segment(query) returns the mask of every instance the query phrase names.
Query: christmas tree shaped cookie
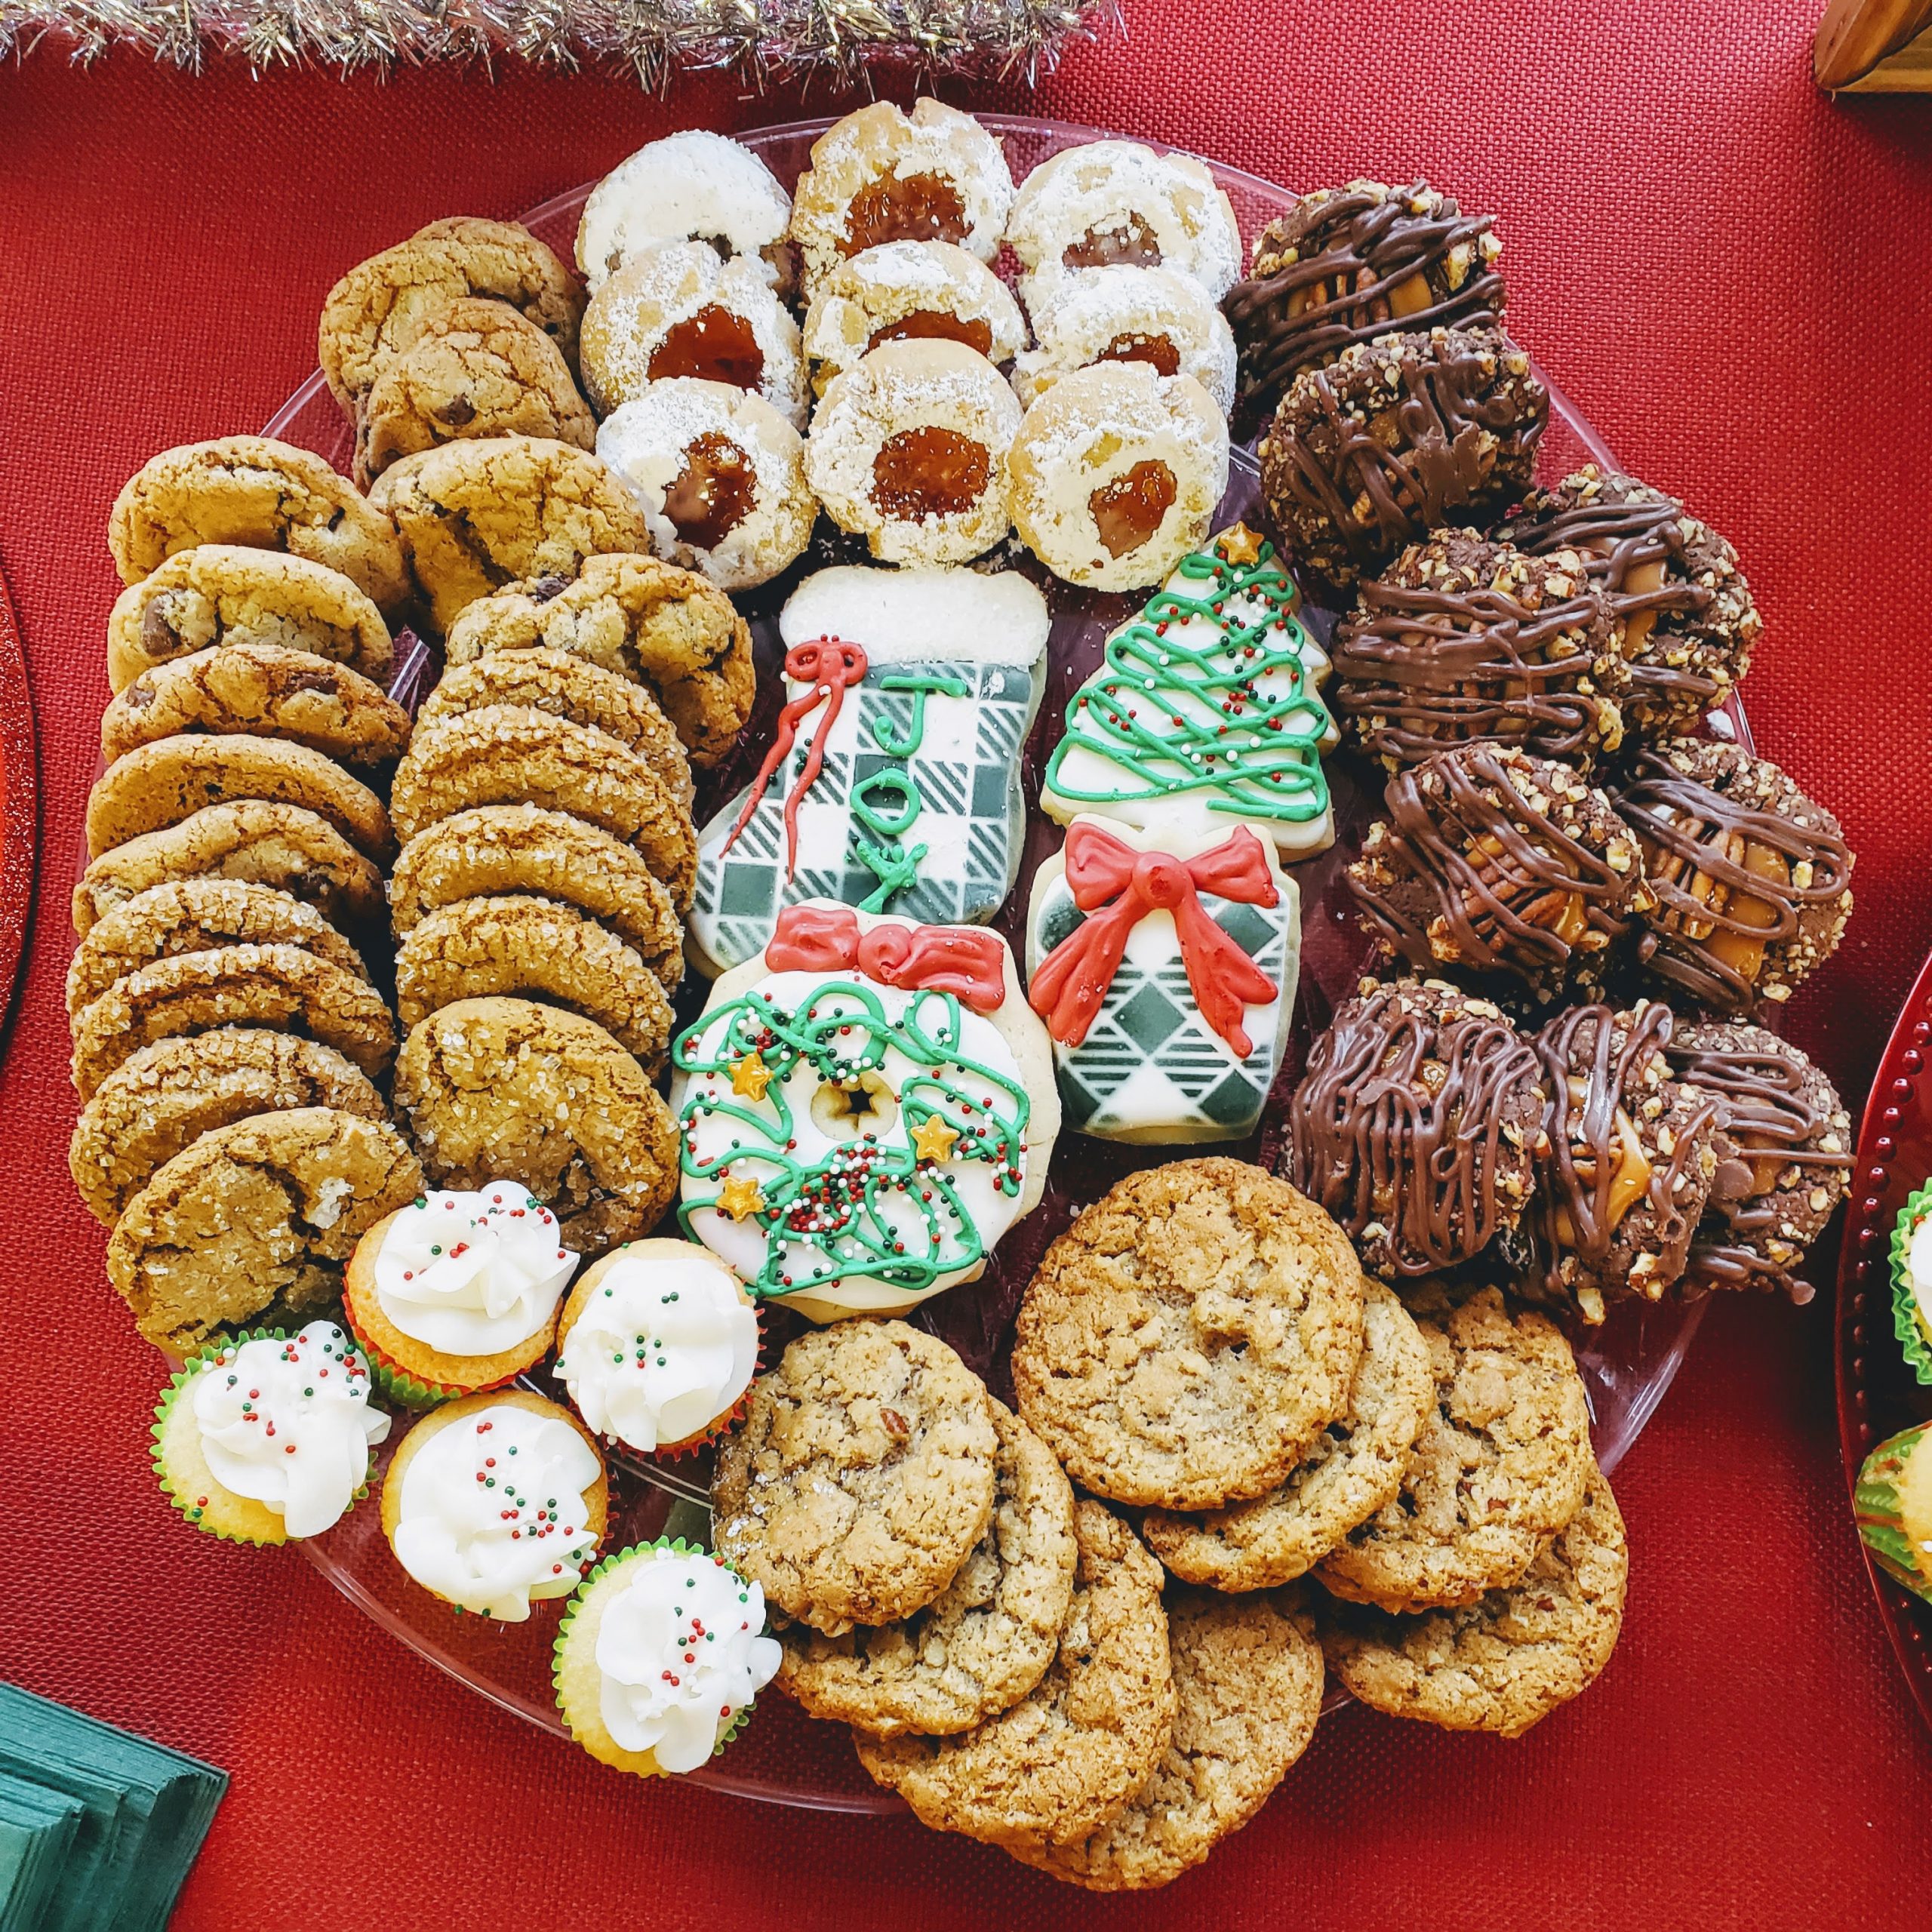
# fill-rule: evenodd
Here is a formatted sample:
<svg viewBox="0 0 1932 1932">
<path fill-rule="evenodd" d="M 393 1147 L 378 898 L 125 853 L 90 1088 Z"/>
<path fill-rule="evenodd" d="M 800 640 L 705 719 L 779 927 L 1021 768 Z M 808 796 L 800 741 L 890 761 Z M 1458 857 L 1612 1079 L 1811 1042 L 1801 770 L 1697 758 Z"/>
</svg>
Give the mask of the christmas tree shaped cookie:
<svg viewBox="0 0 1932 1932">
<path fill-rule="evenodd" d="M 785 700 L 774 743 L 752 786 L 700 832 L 697 890 L 688 928 L 695 964 L 715 975 L 758 956 L 783 907 L 820 898 L 933 924 L 990 920 L 1014 886 L 1024 834 L 1019 754 L 1043 691 L 1049 616 L 1039 591 L 1019 574 L 955 569 L 886 570 L 841 566 L 808 577 L 789 599 L 780 620 L 786 654 Z"/>
<path fill-rule="evenodd" d="M 681 1223 L 733 1267 L 755 1297 L 783 1300 L 814 1320 L 903 1309 L 981 1272 L 995 1242 L 1040 1200 L 1060 1115 L 1047 1033 L 1027 1004 L 1004 940 L 982 927 L 926 926 L 823 900 L 784 906 L 760 955 L 720 977 L 701 1016 L 673 1043 L 672 1101 L 681 1140 Z"/>
</svg>

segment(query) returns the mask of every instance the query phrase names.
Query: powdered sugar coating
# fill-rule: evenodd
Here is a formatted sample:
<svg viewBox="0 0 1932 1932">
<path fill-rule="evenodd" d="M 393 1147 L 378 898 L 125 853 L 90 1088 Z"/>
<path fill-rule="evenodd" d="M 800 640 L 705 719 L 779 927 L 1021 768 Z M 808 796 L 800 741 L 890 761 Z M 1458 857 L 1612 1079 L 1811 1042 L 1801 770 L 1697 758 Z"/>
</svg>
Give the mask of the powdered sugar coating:
<svg viewBox="0 0 1932 1932">
<path fill-rule="evenodd" d="M 1019 355 L 1014 371 L 1014 386 L 1023 403 L 1030 403 L 1062 376 L 1103 359 L 1142 359 L 1158 368 L 1149 355 L 1106 355 L 1109 349 L 1123 343 L 1164 337 L 1178 365 L 1176 371 L 1200 382 L 1224 414 L 1232 407 L 1237 352 L 1229 325 L 1197 280 L 1173 269 L 1121 265 L 1075 272 L 1067 275 L 1057 297 L 1039 316 L 1039 346 Z"/>
</svg>

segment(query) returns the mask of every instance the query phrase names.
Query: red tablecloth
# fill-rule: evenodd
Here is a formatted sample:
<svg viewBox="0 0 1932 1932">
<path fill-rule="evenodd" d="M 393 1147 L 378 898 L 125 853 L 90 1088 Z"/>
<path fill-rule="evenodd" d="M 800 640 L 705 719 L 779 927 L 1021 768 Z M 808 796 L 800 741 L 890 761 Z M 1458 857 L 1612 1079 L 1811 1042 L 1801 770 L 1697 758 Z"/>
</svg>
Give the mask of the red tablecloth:
<svg viewBox="0 0 1932 1932">
<path fill-rule="evenodd" d="M 1886 1651 L 1848 1521 L 1834 1422 L 1826 1312 L 1745 1303 L 1714 1310 L 1685 1373 L 1619 1478 L 1635 1567 L 1623 1644 L 1598 1686 L 1520 1743 L 1450 1737 L 1352 1710 L 1331 1721 L 1260 1820 L 1199 1872 L 1150 1901 L 1089 1903 L 983 1849 L 900 1822 L 832 1821 L 623 1779 L 482 1704 L 383 1637 L 291 1554 L 244 1552 L 186 1534 L 146 1476 L 146 1423 L 157 1370 L 100 1274 L 101 1237 L 66 1180 L 65 900 L 103 695 L 102 626 L 116 586 L 101 534 L 118 482 L 159 446 L 258 426 L 311 366 L 318 302 L 344 266 L 440 214 L 511 214 L 605 169 L 646 137 L 689 122 L 730 128 L 802 111 L 715 79 L 681 85 L 669 109 L 613 80 L 422 72 L 394 81 L 160 73 L 125 55 L 84 74 L 46 51 L 0 73 L 0 551 L 26 636 L 44 746 L 45 864 L 29 983 L 0 1080 L 0 1162 L 15 1205 L 0 1217 L 0 1341 L 10 1516 L 0 1536 L 0 1672 L 229 1767 L 235 1781 L 179 1917 L 187 1927 L 812 1924 L 937 1927 L 1048 1924 L 1370 1926 L 1925 1925 L 1932 1916 L 1927 1746 Z M 1928 450 L 1932 443 L 1932 103 L 1824 103 L 1809 86 L 1810 0 L 1128 0 L 1132 38 L 1075 53 L 1034 99 L 1038 111 L 1168 138 L 1297 185 L 1419 170 L 1500 217 L 1515 324 L 1635 470 L 1681 493 L 1737 540 L 1768 619 L 1747 698 L 1761 746 L 1841 813 L 1859 852 L 1859 911 L 1844 952 L 1793 1017 L 1856 1103 L 1932 925 L 1918 849 L 1927 826 Z M 1025 108 L 1008 87 L 958 95 L 968 105 Z"/>
</svg>

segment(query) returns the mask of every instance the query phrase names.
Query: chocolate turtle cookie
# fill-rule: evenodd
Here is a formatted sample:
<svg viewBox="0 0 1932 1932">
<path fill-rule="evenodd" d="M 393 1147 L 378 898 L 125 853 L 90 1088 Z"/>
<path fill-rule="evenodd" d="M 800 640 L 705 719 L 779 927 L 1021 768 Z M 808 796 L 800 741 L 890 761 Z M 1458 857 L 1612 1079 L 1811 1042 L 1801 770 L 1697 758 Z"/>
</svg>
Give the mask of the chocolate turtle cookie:
<svg viewBox="0 0 1932 1932">
<path fill-rule="evenodd" d="M 1589 1686 L 1607 1663 L 1620 1635 L 1629 1574 L 1625 1527 L 1606 1478 L 1592 1469 L 1583 1503 L 1568 1524 L 1539 1552 L 1519 1582 L 1488 1591 L 1471 1604 L 1404 1617 L 1346 1603 L 1333 1603 L 1321 1612 L 1322 1644 L 1330 1668 L 1355 1697 L 1374 1709 L 1454 1730 L 1483 1730 L 1515 1738 Z"/>
<path fill-rule="evenodd" d="M 1325 365 L 1347 349 L 1397 329 L 1423 330 L 1500 322 L 1506 302 L 1503 278 L 1496 266 L 1502 250 L 1487 216 L 1464 216 L 1457 202 L 1420 180 L 1400 187 L 1361 179 L 1303 196 L 1297 208 L 1269 223 L 1254 243 L 1249 279 L 1229 292 L 1224 306 L 1240 349 L 1242 397 L 1254 409 L 1272 409 L 1302 371 Z"/>
<path fill-rule="evenodd" d="M 1397 1612 L 1468 1604 L 1520 1580 L 1547 1540 L 1577 1515 L 1594 1470 L 1585 1390 L 1567 1341 L 1547 1318 L 1531 1310 L 1511 1315 L 1499 1288 L 1481 1287 L 1454 1308 L 1434 1297 L 1417 1323 L 1428 1347 L 1436 1388 L 1395 1498 L 1349 1534 L 1323 1561 L 1315 1574 L 1331 1594 Z"/>
<path fill-rule="evenodd" d="M 1072 1595 L 1053 1663 L 1035 1689 L 1017 1704 L 965 1732 L 947 1737 L 854 1735 L 860 1761 L 877 1783 L 897 1791 L 926 1826 L 1008 1847 L 1079 1844 L 1119 1817 L 1160 1764 L 1174 1734 L 1177 1700 L 1160 1568 L 1124 1524 L 1098 1503 L 1081 1498 L 1075 1508 L 1078 1561 Z"/>
<path fill-rule="evenodd" d="M 1503 533 L 1512 543 L 1534 554 L 1579 552 L 1623 624 L 1631 688 L 1624 708 L 1632 730 L 1653 739 L 1694 731 L 1706 714 L 1720 706 L 1745 674 L 1762 621 L 1730 543 L 1687 512 L 1681 501 L 1628 477 L 1589 465 L 1551 489 L 1531 491 Z"/>
<path fill-rule="evenodd" d="M 71 904 L 74 929 L 82 936 L 115 908 L 155 885 L 172 880 L 205 876 L 232 879 L 275 887 L 314 906 L 333 926 L 352 928 L 380 917 L 384 902 L 381 875 L 326 819 L 298 805 L 251 799 L 204 806 L 174 826 L 136 838 L 92 860 L 74 889 Z"/>
<path fill-rule="evenodd" d="M 538 998 L 595 1019 L 654 1072 L 663 1064 L 671 1026 L 671 1008 L 663 985 L 646 961 L 616 935 L 568 905 L 531 897 L 503 896 L 460 900 L 426 915 L 403 938 L 395 960 L 398 1017 L 407 1027 L 459 998 L 509 995 Z"/>
<path fill-rule="evenodd" d="M 237 641 L 168 660 L 143 672 L 115 697 L 102 718 L 102 758 L 109 764 L 142 746 L 183 733 L 230 737 L 239 734 L 294 742 L 331 759 L 358 765 L 386 761 L 398 756 L 410 734 L 409 715 L 377 685 L 342 663 L 310 651 L 266 642 Z"/>
<path fill-rule="evenodd" d="M 1291 1102 L 1287 1174 L 1295 1185 L 1338 1220 L 1354 1239 L 1366 1265 L 1378 1272 L 1415 1276 L 1451 1268 L 1478 1254 L 1500 1229 L 1515 1226 L 1531 1193 L 1546 1098 L 1535 1049 L 1494 1003 L 1439 981 L 1405 979 L 1367 989 L 1339 1008 L 1329 1028 L 1310 1048 L 1306 1071 Z"/>
<path fill-rule="evenodd" d="M 171 448 L 153 457 L 123 487 L 112 509 L 108 545 L 124 584 L 138 584 L 177 552 L 209 543 L 281 552 L 340 571 L 385 611 L 392 609 L 409 595 L 409 581 L 396 530 L 385 511 L 367 500 L 322 458 L 306 450 L 263 437 L 241 435 Z"/>
<path fill-rule="evenodd" d="M 711 1484 L 715 1548 L 786 1614 L 835 1637 L 855 1624 L 881 1625 L 926 1607 L 949 1586 L 985 1533 L 995 1503 L 998 1444 L 989 1398 L 980 1380 L 946 1344 L 899 1321 L 857 1320 L 806 1333 L 789 1344 L 776 1369 L 758 1379 L 744 1423 L 721 1451 Z"/>
<path fill-rule="evenodd" d="M 1629 683 L 1610 601 L 1589 579 L 1580 552 L 1559 549 L 1536 558 L 1469 531 L 1447 531 L 1409 547 L 1381 577 L 1361 584 L 1353 614 L 1336 627 L 1331 703 L 1364 752 L 1393 771 L 1463 742 L 1497 741 L 1588 769 L 1599 753 L 1616 751 L 1624 735 L 1618 700 Z"/>
<path fill-rule="evenodd" d="M 755 688 L 749 631 L 726 595 L 700 576 L 645 554 L 611 554 L 588 557 L 574 573 L 510 585 L 465 609 L 445 638 L 446 661 L 454 666 L 499 651 L 543 645 L 561 649 L 635 680 L 652 691 L 700 768 L 714 766 L 731 751 L 751 712 Z"/>
<path fill-rule="evenodd" d="M 669 1112 L 633 1056 L 598 1024 L 562 1009 L 518 998 L 465 998 L 434 1013 L 411 1030 L 396 1057 L 394 1097 L 434 1186 L 472 1190 L 493 1180 L 512 1180 L 527 1187 L 557 1215 L 565 1245 L 588 1256 L 649 1232 L 673 1197 L 677 1183 L 678 1137 Z"/>
<path fill-rule="evenodd" d="M 1611 808 L 1608 798 L 1568 765 L 1480 742 L 1438 752 L 1389 780 L 1384 792 L 1385 817 L 1372 823 L 1346 876 L 1379 958 L 1429 972 L 1441 969 L 1512 975 L 1537 1001 L 1553 1000 L 1572 986 L 1600 982 L 1614 944 L 1628 935 L 1647 901 L 1636 836 Z"/>
<path fill-rule="evenodd" d="M 369 501 L 394 519 L 411 574 L 431 606 L 436 628 L 445 632 L 466 605 L 517 580 L 574 573 L 589 555 L 647 548 L 648 536 L 641 515 L 623 484 L 595 456 L 565 442 L 531 436 L 501 436 L 447 444 L 403 460 L 386 471 L 373 488 Z"/>
<path fill-rule="evenodd" d="M 382 685 L 393 666 L 392 642 L 380 610 L 355 582 L 341 571 L 300 557 L 211 542 L 174 554 L 118 598 L 108 622 L 107 669 L 110 688 L 118 694 L 144 672 L 162 663 L 216 646 L 260 643 L 313 654 L 339 662 Z"/>
<path fill-rule="evenodd" d="M 331 1309 L 340 1298 L 344 1266 L 364 1232 L 423 1192 L 423 1170 L 403 1140 L 386 1122 L 325 1106 L 263 1114 L 214 1129 L 165 1162 L 128 1204 L 107 1244 L 106 1269 L 146 1339 L 177 1356 L 192 1353 L 213 1337 L 249 1324 L 293 1327 Z"/>
<path fill-rule="evenodd" d="M 1549 394 L 1532 372 L 1528 355 L 1497 329 L 1437 328 L 1428 333 L 1390 334 L 1344 351 L 1332 366 L 1304 371 L 1285 394 L 1257 451 L 1266 499 L 1285 549 L 1309 574 L 1339 590 L 1381 570 L 1404 548 L 1443 525 L 1481 521 L 1527 488 L 1549 413 Z"/>
<path fill-rule="evenodd" d="M 378 1121 L 387 1120 L 386 1106 L 365 1074 L 334 1049 L 320 1042 L 259 1026 L 238 1026 L 160 1040 L 137 1051 L 106 1078 L 80 1112 L 68 1150 L 69 1172 L 88 1211 L 109 1228 L 162 1165 L 209 1132 L 256 1115 L 303 1108 L 327 1107 Z"/>
<path fill-rule="evenodd" d="M 1637 956 L 1654 975 L 1718 1012 L 1747 1017 L 1763 1002 L 1779 1004 L 1836 949 L 1850 911 L 1853 856 L 1833 816 L 1807 798 L 1778 767 L 1730 743 L 1676 739 L 1642 754 L 1615 804 L 1642 843 L 1645 873 L 1653 900 Z"/>
</svg>

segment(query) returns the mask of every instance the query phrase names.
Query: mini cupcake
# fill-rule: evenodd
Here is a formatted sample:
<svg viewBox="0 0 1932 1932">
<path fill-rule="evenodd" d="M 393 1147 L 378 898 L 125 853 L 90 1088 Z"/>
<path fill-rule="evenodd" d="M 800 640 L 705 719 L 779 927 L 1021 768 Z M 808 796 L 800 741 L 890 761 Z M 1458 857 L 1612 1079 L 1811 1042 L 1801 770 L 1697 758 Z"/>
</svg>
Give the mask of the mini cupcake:
<svg viewBox="0 0 1932 1932">
<path fill-rule="evenodd" d="M 194 1526 L 226 1540 L 266 1546 L 318 1535 L 334 1526 L 365 1492 L 371 1447 L 386 1438 L 390 1418 L 369 1405 L 370 1371 L 340 1328 L 329 1321 L 314 1321 L 293 1335 L 266 1332 L 225 1342 L 189 1361 L 172 1379 L 156 1409 L 152 1460 L 163 1491 Z"/>
<path fill-rule="evenodd" d="M 350 1260 L 344 1288 L 344 1313 L 381 1389 L 401 1402 L 420 1407 L 501 1386 L 543 1358 L 551 1346 L 558 1303 L 579 1257 L 563 1244 L 556 1217 L 521 1184 L 503 1180 L 472 1191 L 431 1191 L 375 1225 L 359 1241 Z"/>
<path fill-rule="evenodd" d="M 1890 1250 L 1894 1327 L 1906 1358 L 1921 1384 L 1932 1385 L 1932 1181 L 1929 1181 L 1909 1196 L 1896 1223 Z"/>
<path fill-rule="evenodd" d="M 383 1486 L 383 1527 L 398 1561 L 416 1583 L 457 1608 L 509 1623 L 527 1620 L 534 1601 L 568 1595 L 593 1561 L 606 1522 L 608 1480 L 601 1454 L 588 1431 L 563 1407 L 521 1390 L 509 1390 L 464 1397 L 417 1421 L 398 1449 Z"/>
<path fill-rule="evenodd" d="M 689 1448 L 724 1427 L 739 1410 L 756 1373 L 759 1334 L 756 1308 L 733 1271 L 704 1247 L 675 1239 L 650 1239 L 630 1243 L 596 1261 L 577 1283 L 559 1318 L 557 1371 L 592 1432 L 645 1453 Z"/>
<path fill-rule="evenodd" d="M 1861 1538 L 1876 1564 L 1904 1586 L 1932 1601 L 1932 1456 L 1919 1453 L 1931 1424 L 1921 1423 L 1882 1441 L 1866 1457 L 1854 1491 L 1855 1516 Z"/>
<path fill-rule="evenodd" d="M 597 1567 L 567 1611 L 555 1646 L 554 1679 L 559 1709 L 571 1735 L 599 1761 L 647 1777 L 693 1771 L 724 1749 L 748 1719 L 756 1694 L 775 1675 L 782 1655 L 778 1641 L 765 1634 L 765 1604 L 760 1586 L 743 1578 L 721 1558 L 676 1539 L 626 1549 Z"/>
</svg>

